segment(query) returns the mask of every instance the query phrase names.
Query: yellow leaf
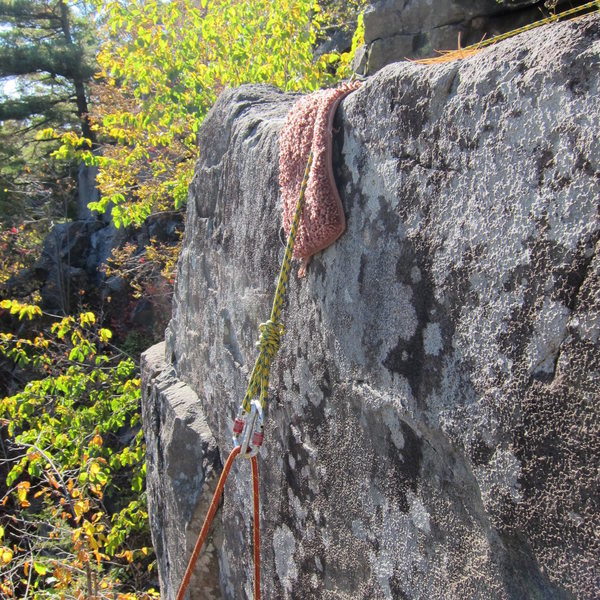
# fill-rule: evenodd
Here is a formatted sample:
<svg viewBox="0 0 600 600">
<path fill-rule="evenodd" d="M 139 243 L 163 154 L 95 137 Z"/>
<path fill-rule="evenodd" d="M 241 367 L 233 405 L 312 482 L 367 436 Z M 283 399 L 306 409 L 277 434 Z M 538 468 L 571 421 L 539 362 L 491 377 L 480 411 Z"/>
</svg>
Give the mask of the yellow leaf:
<svg viewBox="0 0 600 600">
<path fill-rule="evenodd" d="M 93 476 L 97 475 L 100 471 L 100 467 L 98 463 L 96 462 L 92 462 L 90 466 L 90 472 Z"/>
<path fill-rule="evenodd" d="M 74 510 L 77 517 L 78 518 L 80 518 L 89 508 L 89 504 L 87 501 L 83 501 L 79 500 L 81 501 L 76 502 L 74 506 Z"/>
<path fill-rule="evenodd" d="M 96 319 L 94 313 L 90 312 L 80 313 L 80 320 L 81 326 L 83 326 L 87 324 L 91 324 L 93 325 L 96 321 Z"/>
<path fill-rule="evenodd" d="M 130 563 L 134 562 L 133 561 L 133 552 L 130 550 L 125 550 L 116 555 L 116 556 L 120 558 L 126 558 L 126 560 Z"/>
<path fill-rule="evenodd" d="M 22 507 L 26 508 L 31 505 L 27 499 L 27 495 L 30 488 L 30 483 L 26 481 L 18 484 L 17 489 L 17 493 L 19 501 Z"/>
<path fill-rule="evenodd" d="M 85 521 L 83 528 L 87 537 L 90 539 L 94 536 L 95 532 L 94 525 L 89 521 Z"/>
<path fill-rule="evenodd" d="M 0 560 L 2 564 L 6 565 L 10 563 L 13 557 L 13 553 L 11 549 L 6 547 L 2 547 L 1 549 L 0 547 Z"/>
<path fill-rule="evenodd" d="M 109 329 L 103 328 L 101 328 L 98 333 L 101 342 L 104 343 L 108 343 L 109 341 L 112 337 L 112 333 Z"/>
</svg>

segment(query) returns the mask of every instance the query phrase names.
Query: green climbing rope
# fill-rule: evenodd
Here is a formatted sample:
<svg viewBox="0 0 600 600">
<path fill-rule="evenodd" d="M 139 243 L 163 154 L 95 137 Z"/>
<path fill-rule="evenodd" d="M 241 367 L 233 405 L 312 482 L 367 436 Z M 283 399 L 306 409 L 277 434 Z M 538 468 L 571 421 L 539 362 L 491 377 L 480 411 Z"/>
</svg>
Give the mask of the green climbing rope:
<svg viewBox="0 0 600 600">
<path fill-rule="evenodd" d="M 285 297 L 296 237 L 304 201 L 305 192 L 312 163 L 313 155 L 311 150 L 308 159 L 307 164 L 303 178 L 291 228 L 288 237 L 284 255 L 279 275 L 270 317 L 268 321 L 259 325 L 260 336 L 257 345 L 260 351 L 251 374 L 247 390 L 242 403 L 242 408 L 245 413 L 250 413 L 252 398 L 258 395 L 263 409 L 266 405 L 271 365 L 279 349 L 280 339 L 284 332 L 284 328 L 280 320 L 282 308 Z"/>
</svg>

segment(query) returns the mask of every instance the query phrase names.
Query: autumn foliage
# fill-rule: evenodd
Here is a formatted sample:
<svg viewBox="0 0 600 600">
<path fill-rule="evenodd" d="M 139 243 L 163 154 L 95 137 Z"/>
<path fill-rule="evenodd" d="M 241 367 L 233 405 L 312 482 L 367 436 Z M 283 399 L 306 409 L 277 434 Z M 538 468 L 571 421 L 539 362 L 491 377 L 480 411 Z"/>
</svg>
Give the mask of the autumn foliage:
<svg viewBox="0 0 600 600">
<path fill-rule="evenodd" d="M 154 212 L 181 206 L 185 201 L 196 155 L 196 132 L 221 89 L 251 82 L 269 83 L 286 90 L 312 90 L 337 80 L 334 67 L 341 58 L 336 53 L 313 58 L 314 45 L 325 21 L 318 3 L 311 0 L 284 0 L 275 3 L 265 0 L 219 0 L 196 2 L 185 0 L 166 2 L 152 0 L 143 3 L 103 2 L 100 9 L 99 34 L 104 42 L 98 55 L 99 71 L 91 93 L 98 101 L 93 103 L 91 111 L 92 128 L 101 144 L 99 150 L 72 132 L 63 133 L 63 147 L 56 153 L 61 159 L 75 154 L 100 167 L 98 182 L 103 197 L 91 208 L 103 212 L 109 209 L 117 226 L 139 223 Z M 43 135 L 52 136 L 57 132 L 47 131 Z"/>
<path fill-rule="evenodd" d="M 4 510 L 0 519 L 0 590 L 5 598 L 34 597 L 109 597 L 117 591 L 141 590 L 148 581 L 148 570 L 153 568 L 153 553 L 149 543 L 145 495 L 145 450 L 139 420 L 140 383 L 135 362 L 111 345 L 112 331 L 101 326 L 92 311 L 57 319 L 48 318 L 37 306 L 4 299 L 0 304 L 4 320 L 11 316 L 27 326 L 20 329 L 26 334 L 0 333 L 0 354 L 13 362 L 29 379 L 21 391 L 0 401 L 0 418 L 8 436 L 3 448 L 6 488 L 0 500 Z"/>
</svg>

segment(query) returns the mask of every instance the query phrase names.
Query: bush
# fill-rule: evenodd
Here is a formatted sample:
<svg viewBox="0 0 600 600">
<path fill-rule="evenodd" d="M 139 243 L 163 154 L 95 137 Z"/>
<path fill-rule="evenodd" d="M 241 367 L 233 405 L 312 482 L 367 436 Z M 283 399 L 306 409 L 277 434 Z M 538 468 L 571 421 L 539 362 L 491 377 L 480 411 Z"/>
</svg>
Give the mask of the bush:
<svg viewBox="0 0 600 600">
<path fill-rule="evenodd" d="M 16 364 L 36 373 L 22 391 L 0 400 L 0 417 L 3 430 L 3 464 L 6 484 L 1 500 L 4 510 L 0 522 L 0 590 L 6 598 L 92 597 L 113 598 L 118 592 L 139 591 L 137 598 L 151 596 L 153 553 L 150 543 L 145 494 L 145 447 L 140 426 L 140 382 L 134 362 L 110 346 L 111 331 L 100 326 L 91 311 L 57 320 L 35 335 L 22 337 L 6 332 L 0 334 L 0 352 Z M 38 306 L 4 300 L 0 307 L 25 321 L 45 318 Z"/>
</svg>

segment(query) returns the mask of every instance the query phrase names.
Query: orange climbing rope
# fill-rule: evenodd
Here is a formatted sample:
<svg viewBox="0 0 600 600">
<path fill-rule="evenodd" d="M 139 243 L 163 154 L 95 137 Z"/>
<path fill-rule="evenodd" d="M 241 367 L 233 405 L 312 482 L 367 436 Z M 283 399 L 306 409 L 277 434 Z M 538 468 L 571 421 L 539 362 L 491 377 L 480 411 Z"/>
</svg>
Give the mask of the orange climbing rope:
<svg viewBox="0 0 600 600">
<path fill-rule="evenodd" d="M 235 458 L 240 454 L 241 446 L 235 446 L 227 459 L 220 477 L 207 514 L 187 567 L 175 600 L 183 600 L 186 591 L 196 562 L 207 537 L 221 498 L 225 484 Z M 255 576 L 254 587 L 254 600 L 260 600 L 260 542 L 259 519 L 259 500 L 258 467 L 256 456 L 251 456 L 252 471 L 254 536 L 254 572 Z"/>
<path fill-rule="evenodd" d="M 253 497 L 253 501 L 254 551 L 254 594 L 255 600 L 260 600 L 260 529 L 259 525 L 260 521 L 259 512 L 259 493 L 258 470 L 258 465 L 257 456 L 251 457 Z"/>
</svg>

